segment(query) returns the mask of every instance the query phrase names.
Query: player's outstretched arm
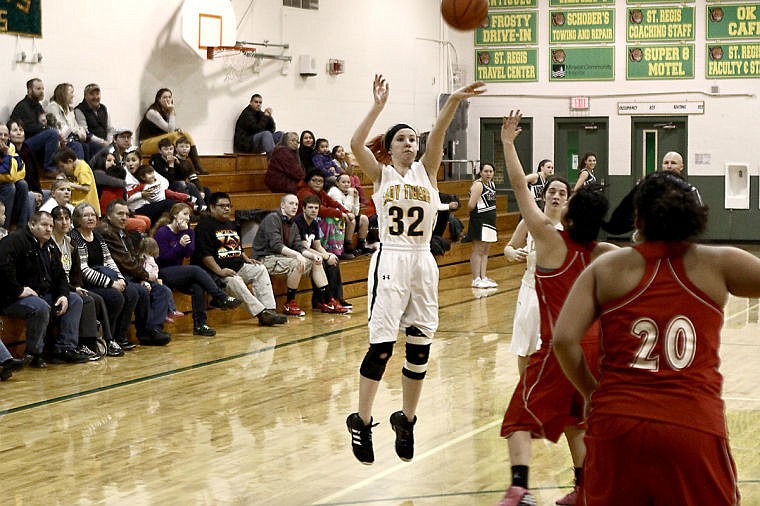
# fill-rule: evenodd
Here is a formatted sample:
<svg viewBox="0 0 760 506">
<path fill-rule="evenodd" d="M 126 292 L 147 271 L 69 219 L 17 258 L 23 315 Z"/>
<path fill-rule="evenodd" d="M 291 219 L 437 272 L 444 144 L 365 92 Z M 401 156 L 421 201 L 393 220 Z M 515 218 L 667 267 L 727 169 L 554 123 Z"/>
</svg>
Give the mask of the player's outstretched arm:
<svg viewBox="0 0 760 506">
<path fill-rule="evenodd" d="M 485 93 L 487 91 L 485 83 L 481 82 L 476 82 L 456 90 L 448 99 L 439 113 L 438 117 L 428 137 L 425 153 L 420 160 L 425 167 L 432 183 L 436 186 L 436 176 L 442 159 L 445 134 L 453 118 L 460 101 Z"/>
<path fill-rule="evenodd" d="M 566 376 L 587 401 L 597 386 L 597 382 L 592 374 L 585 358 L 581 344 L 582 337 L 597 317 L 597 304 L 595 296 L 596 285 L 594 263 L 582 272 L 574 284 L 561 310 L 555 325 L 552 338 L 553 342 L 553 350 Z"/>
<path fill-rule="evenodd" d="M 380 74 L 376 74 L 373 83 L 373 103 L 372 107 L 366 116 L 357 128 L 352 137 L 350 143 L 351 149 L 359 164 L 362 170 L 375 182 L 379 179 L 382 172 L 382 165 L 374 156 L 371 150 L 364 144 L 369 135 L 371 129 L 384 108 L 388 98 L 389 92 L 389 87 L 384 77 Z"/>
<path fill-rule="evenodd" d="M 543 228 L 548 227 L 556 233 L 553 225 L 536 204 L 532 192 L 529 188 L 524 170 L 517 153 L 514 142 L 522 130 L 519 126 L 522 116 L 521 111 L 510 111 L 509 117 L 504 117 L 501 130 L 501 137 L 508 176 L 519 208 L 529 230 L 536 240 L 541 238 Z"/>
</svg>

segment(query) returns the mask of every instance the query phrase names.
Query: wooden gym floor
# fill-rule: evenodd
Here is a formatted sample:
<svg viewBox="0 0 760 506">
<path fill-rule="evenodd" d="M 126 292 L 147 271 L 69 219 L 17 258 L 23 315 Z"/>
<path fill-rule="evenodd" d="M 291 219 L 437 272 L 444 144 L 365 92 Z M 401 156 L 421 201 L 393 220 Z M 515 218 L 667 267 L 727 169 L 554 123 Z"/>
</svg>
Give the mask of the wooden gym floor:
<svg viewBox="0 0 760 506">
<path fill-rule="evenodd" d="M 434 341 L 430 366 L 418 414 L 415 461 L 405 464 L 395 456 L 388 416 L 400 407 L 400 371 L 404 348 L 397 346 L 375 404 L 375 465 L 363 466 L 352 457 L 345 420 L 357 403 L 358 367 L 367 346 L 365 297 L 353 298 L 354 312 L 346 316 L 314 314 L 275 329 L 258 327 L 253 319 L 223 325 L 214 339 L 178 333 L 167 348 L 140 347 L 123 357 L 80 365 L 52 365 L 46 370 L 23 370 L 0 386 L 0 456 L 3 472 L 0 495 L 2 505 L 312 505 L 495 505 L 509 481 L 506 443 L 498 434 L 504 409 L 517 379 L 515 357 L 508 351 L 513 311 L 523 267 L 510 265 L 491 271 L 500 287 L 486 291 L 469 288 L 469 275 L 442 280 L 440 288 L 441 328 Z M 728 305 L 722 353 L 728 421 L 744 504 L 760 504 L 760 354 L 758 300 L 733 300 Z M 551 504 L 570 490 L 573 468 L 563 439 L 557 445 L 535 442 L 530 484 L 540 504 Z"/>
</svg>

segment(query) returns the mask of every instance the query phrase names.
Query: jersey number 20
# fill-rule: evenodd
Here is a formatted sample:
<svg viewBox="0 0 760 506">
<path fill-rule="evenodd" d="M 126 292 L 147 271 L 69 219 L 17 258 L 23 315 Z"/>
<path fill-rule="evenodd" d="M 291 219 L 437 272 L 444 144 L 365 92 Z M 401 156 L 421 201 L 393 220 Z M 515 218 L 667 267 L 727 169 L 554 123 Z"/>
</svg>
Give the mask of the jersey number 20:
<svg viewBox="0 0 760 506">
<path fill-rule="evenodd" d="M 418 206 L 410 207 L 407 211 L 408 216 L 413 220 L 405 232 L 404 211 L 401 207 L 393 206 L 387 209 L 391 220 L 389 224 L 389 234 L 396 236 L 405 234 L 408 236 L 423 236 L 423 231 L 418 228 L 424 217 L 424 209 Z"/>
<path fill-rule="evenodd" d="M 689 319 L 683 316 L 676 316 L 669 321 L 663 337 L 661 350 L 670 368 L 675 371 L 679 371 L 691 365 L 696 353 L 696 332 L 692 323 Z M 659 330 L 655 322 L 648 318 L 641 318 L 634 323 L 631 329 L 632 335 L 641 339 L 641 344 L 630 367 L 641 369 L 657 372 L 660 368 L 660 355 L 654 352 L 659 337 Z"/>
</svg>

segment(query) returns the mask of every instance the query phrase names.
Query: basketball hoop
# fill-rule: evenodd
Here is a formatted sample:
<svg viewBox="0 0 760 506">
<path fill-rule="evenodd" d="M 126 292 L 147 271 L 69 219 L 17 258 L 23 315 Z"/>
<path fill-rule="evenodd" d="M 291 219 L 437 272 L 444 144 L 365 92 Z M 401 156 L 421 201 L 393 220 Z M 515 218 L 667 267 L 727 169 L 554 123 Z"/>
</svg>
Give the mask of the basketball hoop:
<svg viewBox="0 0 760 506">
<path fill-rule="evenodd" d="M 206 55 L 208 60 L 212 60 L 223 59 L 226 71 L 225 81 L 235 81 L 240 80 L 247 68 L 251 68 L 255 65 L 251 60 L 255 55 L 255 48 L 244 46 L 210 46 L 206 48 Z"/>
</svg>

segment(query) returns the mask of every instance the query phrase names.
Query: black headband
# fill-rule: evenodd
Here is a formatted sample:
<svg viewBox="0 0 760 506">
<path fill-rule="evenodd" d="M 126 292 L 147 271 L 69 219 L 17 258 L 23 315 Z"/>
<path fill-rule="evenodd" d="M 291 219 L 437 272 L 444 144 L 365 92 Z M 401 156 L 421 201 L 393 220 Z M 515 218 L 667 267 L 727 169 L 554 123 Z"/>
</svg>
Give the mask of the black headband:
<svg viewBox="0 0 760 506">
<path fill-rule="evenodd" d="M 416 132 L 413 127 L 403 123 L 399 123 L 390 128 L 386 133 L 383 140 L 385 149 L 386 151 L 390 150 L 390 146 L 393 138 L 398 131 L 402 129 L 410 129 Z"/>
</svg>

